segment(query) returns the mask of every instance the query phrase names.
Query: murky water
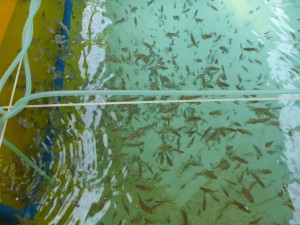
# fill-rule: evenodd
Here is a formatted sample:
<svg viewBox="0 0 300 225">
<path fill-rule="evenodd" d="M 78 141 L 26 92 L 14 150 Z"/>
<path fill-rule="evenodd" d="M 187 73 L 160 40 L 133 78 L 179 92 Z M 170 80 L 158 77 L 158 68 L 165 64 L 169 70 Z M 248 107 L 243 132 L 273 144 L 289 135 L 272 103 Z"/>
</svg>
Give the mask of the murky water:
<svg viewBox="0 0 300 225">
<path fill-rule="evenodd" d="M 39 210 L 34 219 L 42 224 L 193 224 L 300 224 L 299 147 L 299 102 L 291 100 L 271 101 L 234 101 L 228 102 L 149 104 L 142 105 L 84 106 L 52 110 L 49 117 L 54 126 L 53 154 L 54 158 L 51 175 L 61 181 L 61 186 L 49 189 L 47 182 L 33 199 L 41 199 Z M 299 16 L 295 13 L 300 6 L 296 1 L 235 1 L 231 0 L 215 1 L 169 1 L 165 4 L 155 0 L 144 2 L 130 1 L 122 2 L 117 0 L 106 2 L 94 1 L 75 1 L 70 36 L 70 54 L 66 55 L 65 89 L 216 90 L 253 90 L 294 89 L 299 87 Z M 63 102 L 118 101 L 146 100 L 146 97 L 99 97 L 65 98 Z M 166 100 L 175 99 L 168 97 L 148 98 L 152 100 Z M 36 113 L 37 109 L 25 111 L 22 117 L 26 119 L 29 111 Z M 36 61 L 54 64 L 42 59 Z"/>
</svg>

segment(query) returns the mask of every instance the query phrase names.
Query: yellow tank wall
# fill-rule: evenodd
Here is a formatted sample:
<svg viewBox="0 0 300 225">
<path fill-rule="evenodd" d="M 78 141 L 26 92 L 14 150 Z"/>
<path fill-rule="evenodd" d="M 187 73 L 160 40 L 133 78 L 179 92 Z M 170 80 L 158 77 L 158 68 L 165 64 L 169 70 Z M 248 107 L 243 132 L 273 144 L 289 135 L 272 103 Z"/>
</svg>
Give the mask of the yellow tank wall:
<svg viewBox="0 0 300 225">
<path fill-rule="evenodd" d="M 6 30 L 12 15 L 13 15 L 14 10 L 17 2 L 17 0 L 0 0 L 0 13 L 1 17 L 0 22 L 0 45 L 2 41 Z"/>
</svg>

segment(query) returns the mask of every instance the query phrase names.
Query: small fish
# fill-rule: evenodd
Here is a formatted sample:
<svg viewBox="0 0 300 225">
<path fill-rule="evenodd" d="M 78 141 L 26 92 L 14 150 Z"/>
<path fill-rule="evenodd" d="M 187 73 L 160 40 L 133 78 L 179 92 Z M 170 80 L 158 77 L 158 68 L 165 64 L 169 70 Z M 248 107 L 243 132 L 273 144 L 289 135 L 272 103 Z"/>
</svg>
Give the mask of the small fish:
<svg viewBox="0 0 300 225">
<path fill-rule="evenodd" d="M 109 202 L 111 198 L 111 194 L 107 194 L 106 197 L 105 195 L 102 201 L 99 206 L 99 210 L 101 211 L 107 203 L 108 202 Z"/>
<path fill-rule="evenodd" d="M 196 47 L 198 47 L 198 46 L 192 33 L 190 37 L 191 37 L 192 44 Z"/>
<path fill-rule="evenodd" d="M 233 185 L 239 185 L 235 182 L 231 181 L 227 179 L 224 179 L 228 184 Z"/>
<path fill-rule="evenodd" d="M 140 213 L 131 220 L 130 221 L 131 224 L 141 224 L 142 219 L 143 221 L 143 217 L 142 213 Z"/>
<path fill-rule="evenodd" d="M 229 195 L 225 188 L 220 184 L 221 189 L 228 198 L 229 196 Z"/>
<path fill-rule="evenodd" d="M 143 202 L 143 201 L 139 195 L 138 194 L 138 199 L 140 208 L 145 212 L 150 214 L 154 214 L 153 213 L 152 209 L 145 204 L 145 202 Z"/>
<path fill-rule="evenodd" d="M 189 223 L 186 211 L 184 210 L 186 209 L 182 209 L 180 210 L 183 221 L 183 225 L 189 225 Z"/>
<path fill-rule="evenodd" d="M 257 183 L 261 185 L 263 187 L 265 187 L 265 185 L 261 179 L 253 172 L 250 172 L 250 175 L 255 179 Z"/>
<path fill-rule="evenodd" d="M 132 147 L 138 147 L 144 145 L 144 141 L 140 142 L 137 142 L 124 144 L 127 146 Z"/>
<path fill-rule="evenodd" d="M 200 191 L 201 190 L 206 193 L 211 193 L 216 192 L 216 190 L 208 189 L 210 188 L 200 187 Z"/>
<path fill-rule="evenodd" d="M 204 133 L 203 134 L 201 138 L 201 140 L 209 133 L 212 128 L 213 127 L 208 127 Z"/>
<path fill-rule="evenodd" d="M 194 14 L 193 19 L 197 16 L 198 10 L 199 9 L 197 9 Z"/>
<path fill-rule="evenodd" d="M 138 8 L 135 6 L 133 7 L 132 7 L 130 11 L 133 13 L 135 13 Z"/>
<path fill-rule="evenodd" d="M 253 145 L 254 149 L 257 151 L 258 157 L 259 160 L 259 157 L 263 157 L 261 150 L 255 145 Z"/>
<path fill-rule="evenodd" d="M 268 122 L 271 118 L 267 117 L 268 118 L 254 119 L 250 119 L 246 121 L 247 124 L 251 124 L 264 123 Z"/>
<path fill-rule="evenodd" d="M 142 185 L 143 184 L 139 184 L 135 185 L 135 187 L 141 190 L 148 191 L 150 191 L 154 189 L 154 187 Z"/>
<path fill-rule="evenodd" d="M 167 164 L 172 167 L 173 166 L 173 162 L 169 155 L 167 153 L 166 156 Z"/>
<path fill-rule="evenodd" d="M 230 53 L 229 52 L 228 48 L 224 47 L 226 46 L 220 46 L 219 48 L 222 52 L 224 54 Z"/>
<path fill-rule="evenodd" d="M 207 71 L 216 71 L 220 70 L 220 68 L 212 66 L 209 66 L 205 68 Z"/>
<path fill-rule="evenodd" d="M 267 169 L 259 169 L 256 171 L 258 174 L 262 174 L 267 175 L 265 174 L 270 174 L 273 172 L 271 170 Z"/>
<path fill-rule="evenodd" d="M 213 36 L 210 34 L 203 34 L 201 35 L 202 39 L 206 40 L 211 38 Z"/>
<path fill-rule="evenodd" d="M 270 141 L 265 143 L 265 147 L 270 147 L 273 143 L 273 141 Z"/>
<path fill-rule="evenodd" d="M 179 37 L 179 31 L 175 32 L 177 33 L 172 32 L 168 32 L 164 35 L 167 37 L 171 38 L 175 37 Z"/>
<path fill-rule="evenodd" d="M 180 20 L 180 17 L 178 16 L 173 16 L 173 19 L 176 20 Z"/>
<path fill-rule="evenodd" d="M 222 115 L 222 110 L 217 110 L 209 112 L 209 115 L 214 116 L 218 116 Z"/>
<path fill-rule="evenodd" d="M 226 83 L 219 80 L 217 80 L 216 84 L 221 88 L 231 87 L 230 86 L 230 85 Z"/>
<path fill-rule="evenodd" d="M 199 63 L 203 61 L 202 59 L 198 58 L 194 59 L 194 61 L 198 63 Z"/>
<path fill-rule="evenodd" d="M 125 22 L 125 18 L 120 18 L 122 19 L 117 20 L 113 25 L 121 24 L 121 23 Z"/>
<path fill-rule="evenodd" d="M 189 7 L 188 9 L 186 9 L 180 13 L 188 13 L 186 12 L 190 11 Z"/>
<path fill-rule="evenodd" d="M 228 170 L 230 168 L 230 164 L 229 163 L 226 159 L 222 158 L 221 159 L 219 163 L 216 168 L 220 168 L 222 170 Z"/>
<path fill-rule="evenodd" d="M 128 215 L 130 214 L 130 211 L 128 206 L 123 200 L 122 198 L 121 200 L 123 207 Z"/>
<path fill-rule="evenodd" d="M 167 131 L 168 131 L 175 135 L 179 137 L 181 137 L 181 135 L 179 131 L 175 128 L 170 126 L 168 126 L 163 129 Z"/>
<path fill-rule="evenodd" d="M 195 17 L 195 21 L 198 22 L 196 23 L 203 22 L 204 19 L 196 18 Z"/>
<path fill-rule="evenodd" d="M 137 26 L 137 19 L 138 18 L 134 17 L 134 22 L 136 28 Z"/>
<path fill-rule="evenodd" d="M 211 4 L 207 3 L 207 5 L 211 8 L 216 11 L 218 11 L 218 9 L 214 6 Z"/>
<path fill-rule="evenodd" d="M 242 193 L 250 203 L 254 203 L 254 199 L 250 191 L 251 190 L 249 190 L 244 187 L 242 187 Z"/>
<path fill-rule="evenodd" d="M 148 8 L 154 1 L 155 0 L 151 0 L 148 2 L 147 3 Z"/>
<path fill-rule="evenodd" d="M 232 155 L 234 156 L 231 156 L 231 159 L 235 161 L 237 161 L 241 163 L 248 164 L 248 161 L 236 155 Z"/>
<path fill-rule="evenodd" d="M 206 195 L 204 194 L 203 196 L 202 209 L 204 212 L 206 209 Z"/>
<path fill-rule="evenodd" d="M 254 51 L 258 52 L 258 49 L 256 48 L 251 47 L 247 47 L 242 49 L 249 52 L 253 52 Z"/>
<path fill-rule="evenodd" d="M 245 205 L 235 200 L 231 201 L 230 203 L 236 206 L 241 210 L 244 212 L 249 213 L 251 212 L 249 208 Z"/>
<path fill-rule="evenodd" d="M 250 131 L 243 129 L 238 129 L 236 130 L 243 134 L 251 136 L 253 136 L 253 135 Z"/>
<path fill-rule="evenodd" d="M 263 218 L 264 217 L 261 217 L 257 219 L 249 222 L 249 225 L 258 225 L 259 223 Z"/>
<path fill-rule="evenodd" d="M 213 179 L 217 179 L 218 178 L 212 171 L 206 170 L 201 171 L 203 172 L 196 173 L 196 175 L 205 176 L 208 178 Z"/>
</svg>

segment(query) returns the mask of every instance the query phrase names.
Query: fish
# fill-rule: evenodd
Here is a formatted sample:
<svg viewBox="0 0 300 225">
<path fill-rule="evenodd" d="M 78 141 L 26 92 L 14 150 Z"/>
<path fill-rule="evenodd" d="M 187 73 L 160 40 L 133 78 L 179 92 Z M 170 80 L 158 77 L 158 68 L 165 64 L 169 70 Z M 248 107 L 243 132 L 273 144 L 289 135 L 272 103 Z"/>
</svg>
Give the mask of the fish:
<svg viewBox="0 0 300 225">
<path fill-rule="evenodd" d="M 179 31 L 175 32 L 177 33 L 172 32 L 168 32 L 164 35 L 167 37 L 171 38 L 175 37 L 179 37 Z"/>
<path fill-rule="evenodd" d="M 207 5 L 211 8 L 216 11 L 218 11 L 218 9 L 214 6 L 211 4 L 207 3 Z"/>
<path fill-rule="evenodd" d="M 249 208 L 245 205 L 235 200 L 231 201 L 230 203 L 236 206 L 241 210 L 244 212 L 249 213 L 251 212 Z"/>
<path fill-rule="evenodd" d="M 179 131 L 175 128 L 170 126 L 167 126 L 163 129 L 170 132 L 175 135 L 179 137 L 181 137 L 181 135 Z"/>
<path fill-rule="evenodd" d="M 151 191 L 155 188 L 154 187 L 148 186 L 146 186 L 142 184 L 137 184 L 134 186 L 138 189 L 146 191 Z"/>
<path fill-rule="evenodd" d="M 234 156 L 231 156 L 231 159 L 235 161 L 237 161 L 241 163 L 248 164 L 248 161 L 236 155 L 232 155 Z"/>
<path fill-rule="evenodd" d="M 140 208 L 145 212 L 151 214 L 153 214 L 153 210 L 145 204 L 145 202 L 141 199 L 140 195 L 138 195 L 138 199 Z"/>
<path fill-rule="evenodd" d="M 206 40 L 211 38 L 213 36 L 210 34 L 203 34 L 201 35 L 202 39 Z"/>
<path fill-rule="evenodd" d="M 198 22 L 196 23 L 203 22 L 204 19 L 196 18 L 195 17 L 195 21 Z"/>
<path fill-rule="evenodd" d="M 254 119 L 250 119 L 246 121 L 247 124 L 251 124 L 264 123 L 268 122 L 271 118 L 267 117 L 267 118 Z"/>
<path fill-rule="evenodd" d="M 230 85 L 226 83 L 219 80 L 217 80 L 216 84 L 221 88 L 230 87 Z"/>
<path fill-rule="evenodd" d="M 267 169 L 259 169 L 255 171 L 258 172 L 256 173 L 267 175 L 265 174 L 270 174 L 273 172 L 271 170 Z"/>
<path fill-rule="evenodd" d="M 228 170 L 230 168 L 230 164 L 229 163 L 226 159 L 222 158 L 221 159 L 219 163 L 216 168 L 220 168 L 222 170 Z"/>
<path fill-rule="evenodd" d="M 169 155 L 167 153 L 166 156 L 167 164 L 172 167 L 173 166 L 173 162 Z"/>
<path fill-rule="evenodd" d="M 130 214 L 130 211 L 128 206 L 123 200 L 122 198 L 121 200 L 123 207 L 128 215 Z"/>
<path fill-rule="evenodd" d="M 223 54 L 227 54 L 229 52 L 228 48 L 227 48 L 224 46 L 220 46 L 219 49 L 221 50 Z"/>
<path fill-rule="evenodd" d="M 120 24 L 124 22 L 125 22 L 125 18 L 122 18 L 118 20 L 112 25 L 116 26 L 114 25 Z"/>
<path fill-rule="evenodd" d="M 254 149 L 256 150 L 259 157 L 258 158 L 263 156 L 261 150 L 255 145 L 253 145 Z"/>
<path fill-rule="evenodd" d="M 183 225 L 189 225 L 189 222 L 186 211 L 185 209 L 182 209 L 180 210 L 183 221 Z"/>
<path fill-rule="evenodd" d="M 173 19 L 176 20 L 180 20 L 180 17 L 178 16 L 173 16 Z"/>
<path fill-rule="evenodd" d="M 197 16 L 198 10 L 199 9 L 197 9 L 194 14 L 193 19 Z"/>
<path fill-rule="evenodd" d="M 208 189 L 210 188 L 200 187 L 199 189 L 206 193 L 211 193 L 216 192 L 216 190 Z"/>
<path fill-rule="evenodd" d="M 238 183 L 242 183 L 243 182 L 244 172 L 243 170 L 240 175 L 240 177 L 239 175 L 237 179 Z"/>
<path fill-rule="evenodd" d="M 201 140 L 209 133 L 212 128 L 213 127 L 208 127 L 204 133 L 203 134 L 200 140 Z"/>
<path fill-rule="evenodd" d="M 107 194 L 106 197 L 105 195 L 102 201 L 99 206 L 99 211 L 101 211 L 107 203 L 108 202 L 110 201 L 112 195 L 111 194 Z"/>
<path fill-rule="evenodd" d="M 130 143 L 125 144 L 126 146 L 133 147 L 138 147 L 144 145 L 144 141 L 140 142 Z"/>
<path fill-rule="evenodd" d="M 261 217 L 257 219 L 249 222 L 249 225 L 258 225 L 259 223 L 263 218 L 264 217 Z"/>
<path fill-rule="evenodd" d="M 180 13 L 186 13 L 191 10 L 189 8 L 184 10 Z"/>
<path fill-rule="evenodd" d="M 151 0 L 147 2 L 147 6 L 149 7 L 154 1 L 155 0 Z"/>
<path fill-rule="evenodd" d="M 197 58 L 193 60 L 196 62 L 199 63 L 203 61 L 201 58 Z"/>
<path fill-rule="evenodd" d="M 137 19 L 138 18 L 134 17 L 134 22 L 136 28 L 137 26 Z"/>
<path fill-rule="evenodd" d="M 225 188 L 220 184 L 221 189 L 228 198 L 229 196 L 229 195 Z"/>
<path fill-rule="evenodd" d="M 130 221 L 131 224 L 141 224 L 142 218 L 143 220 L 143 215 L 140 213 L 132 219 Z"/>
<path fill-rule="evenodd" d="M 195 47 L 199 47 L 198 46 L 194 37 L 192 33 L 190 36 L 191 38 L 192 43 Z"/>
<path fill-rule="evenodd" d="M 206 195 L 204 194 L 203 196 L 202 209 L 204 212 L 206 209 Z"/>
<path fill-rule="evenodd" d="M 247 200 L 251 203 L 254 203 L 254 199 L 249 189 L 247 189 L 244 187 L 242 187 L 242 193 Z"/>
<path fill-rule="evenodd" d="M 273 143 L 273 141 L 270 141 L 265 143 L 265 147 L 270 147 Z"/>
<path fill-rule="evenodd" d="M 218 178 L 212 171 L 206 170 L 204 170 L 200 172 L 195 174 L 196 175 L 204 176 L 211 179 L 217 179 Z"/>
<path fill-rule="evenodd" d="M 214 116 L 218 116 L 222 115 L 222 110 L 217 110 L 209 112 L 209 115 Z"/>
<path fill-rule="evenodd" d="M 265 185 L 261 179 L 253 172 L 250 172 L 250 175 L 255 179 L 257 183 L 261 185 L 263 187 L 265 187 Z"/>
<path fill-rule="evenodd" d="M 253 135 L 250 131 L 243 129 L 238 128 L 237 131 L 238 131 L 243 134 L 251 136 L 253 136 Z"/>
<path fill-rule="evenodd" d="M 258 49 L 256 48 L 251 47 L 247 47 L 242 49 L 249 52 L 254 52 L 252 51 L 258 52 Z"/>
</svg>

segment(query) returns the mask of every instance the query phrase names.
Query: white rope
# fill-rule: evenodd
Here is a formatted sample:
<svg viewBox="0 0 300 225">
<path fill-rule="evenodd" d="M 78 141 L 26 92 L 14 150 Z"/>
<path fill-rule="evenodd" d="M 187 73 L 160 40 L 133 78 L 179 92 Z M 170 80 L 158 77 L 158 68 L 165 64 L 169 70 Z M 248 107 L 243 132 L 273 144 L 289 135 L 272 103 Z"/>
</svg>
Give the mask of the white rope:
<svg viewBox="0 0 300 225">
<path fill-rule="evenodd" d="M 113 105 L 129 105 L 150 104 L 159 104 L 180 103 L 191 103 L 212 102 L 233 102 L 238 101 L 242 102 L 247 101 L 276 101 L 285 100 L 283 101 L 290 100 L 300 100 L 300 97 L 285 97 L 287 98 L 280 97 L 275 98 L 277 97 L 270 98 L 272 97 L 266 98 L 226 98 L 204 99 L 190 99 L 168 100 L 163 100 L 135 101 L 113 102 L 98 102 L 72 103 L 50 104 L 44 104 L 28 105 L 24 107 L 27 108 L 39 108 L 60 107 L 65 107 L 86 106 L 92 106 Z M 5 109 L 9 109 L 13 106 L 9 105 L 11 106 L 4 106 L 1 108 Z"/>
<path fill-rule="evenodd" d="M 22 64 L 22 59 L 19 63 L 16 76 L 15 79 L 12 91 L 9 103 L 9 106 L 7 107 L 8 111 L 9 112 L 12 107 L 14 97 L 17 85 Z M 7 123 L 7 121 L 4 122 L 6 123 L 4 123 L 0 138 L 0 149 L 3 141 L 4 135 L 6 129 Z"/>
</svg>

